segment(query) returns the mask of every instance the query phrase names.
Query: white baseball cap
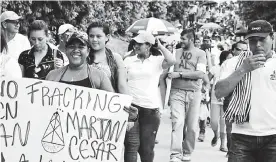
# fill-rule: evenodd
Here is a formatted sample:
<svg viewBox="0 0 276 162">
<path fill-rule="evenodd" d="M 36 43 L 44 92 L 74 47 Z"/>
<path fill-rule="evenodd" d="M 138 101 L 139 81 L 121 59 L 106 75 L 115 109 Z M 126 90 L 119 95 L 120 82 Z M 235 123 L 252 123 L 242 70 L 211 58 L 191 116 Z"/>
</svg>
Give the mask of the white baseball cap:
<svg viewBox="0 0 276 162">
<path fill-rule="evenodd" d="M 18 20 L 22 18 L 22 17 L 17 15 L 15 12 L 11 11 L 6 11 L 1 14 L 1 19 L 0 17 L 1 20 L 1 24 L 3 21 L 10 20 Z"/>
<path fill-rule="evenodd" d="M 133 38 L 133 40 L 134 40 L 138 43 L 145 43 L 147 42 L 151 44 L 155 44 L 155 39 L 153 35 L 148 32 L 141 32 L 140 34 Z"/>
<path fill-rule="evenodd" d="M 69 24 L 64 24 L 60 26 L 58 30 L 58 35 L 60 35 L 64 33 L 68 30 L 72 30 L 70 29 L 74 30 L 75 27 L 73 25 Z"/>
</svg>

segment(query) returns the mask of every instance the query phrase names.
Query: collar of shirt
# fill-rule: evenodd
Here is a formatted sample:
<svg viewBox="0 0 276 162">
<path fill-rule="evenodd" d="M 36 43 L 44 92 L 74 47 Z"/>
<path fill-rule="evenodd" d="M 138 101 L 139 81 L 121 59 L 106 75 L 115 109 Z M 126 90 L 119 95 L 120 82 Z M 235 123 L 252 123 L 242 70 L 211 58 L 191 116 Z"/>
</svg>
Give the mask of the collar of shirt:
<svg viewBox="0 0 276 162">
<path fill-rule="evenodd" d="M 144 61 L 149 60 L 147 61 L 152 61 L 154 56 L 150 55 L 149 57 L 144 60 Z M 138 55 L 133 56 L 135 57 L 134 62 L 138 62 L 142 60 L 138 58 Z"/>
<path fill-rule="evenodd" d="M 44 58 L 49 56 L 53 56 L 53 50 L 47 43 L 48 48 L 47 52 Z M 29 52 L 28 54 L 34 57 L 34 48 L 32 47 Z"/>
</svg>

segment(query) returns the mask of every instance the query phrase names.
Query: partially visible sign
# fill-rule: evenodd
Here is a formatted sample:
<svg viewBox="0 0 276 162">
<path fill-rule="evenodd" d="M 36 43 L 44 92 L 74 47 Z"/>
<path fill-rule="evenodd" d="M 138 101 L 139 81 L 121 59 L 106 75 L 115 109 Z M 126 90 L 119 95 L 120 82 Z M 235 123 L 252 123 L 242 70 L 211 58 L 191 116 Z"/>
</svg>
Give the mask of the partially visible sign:
<svg viewBox="0 0 276 162">
<path fill-rule="evenodd" d="M 113 162 L 120 161 L 127 123 L 128 115 L 123 109 L 124 106 L 129 106 L 131 102 L 132 98 L 129 96 L 107 92 L 99 90 L 53 82 L 30 79 L 22 78 L 24 79 L 0 78 L 0 117 L 1 121 L 0 126 L 1 156 L 1 162 L 70 162 Z"/>
</svg>

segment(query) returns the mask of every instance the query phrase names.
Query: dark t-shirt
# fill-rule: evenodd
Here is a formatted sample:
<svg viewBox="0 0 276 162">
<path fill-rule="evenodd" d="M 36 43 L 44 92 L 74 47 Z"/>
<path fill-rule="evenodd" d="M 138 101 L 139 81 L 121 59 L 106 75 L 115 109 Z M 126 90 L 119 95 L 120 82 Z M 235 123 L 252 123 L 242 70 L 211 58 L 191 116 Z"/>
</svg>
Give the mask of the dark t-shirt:
<svg viewBox="0 0 276 162">
<path fill-rule="evenodd" d="M 88 88 L 92 88 L 91 83 L 88 77 L 84 79 L 79 81 L 72 81 L 72 82 L 60 80 L 61 83 L 64 83 L 73 85 L 87 87 Z"/>
<path fill-rule="evenodd" d="M 49 72 L 55 68 L 54 65 L 54 54 L 56 51 L 56 57 L 61 59 L 64 60 L 62 54 L 59 50 L 53 49 L 52 50 L 48 44 L 48 49 L 47 53 L 43 58 L 37 67 L 36 68 L 35 62 L 34 49 L 27 50 L 21 53 L 18 60 L 18 63 L 24 67 L 24 72 L 23 76 L 29 78 L 41 79 L 44 80 Z"/>
</svg>

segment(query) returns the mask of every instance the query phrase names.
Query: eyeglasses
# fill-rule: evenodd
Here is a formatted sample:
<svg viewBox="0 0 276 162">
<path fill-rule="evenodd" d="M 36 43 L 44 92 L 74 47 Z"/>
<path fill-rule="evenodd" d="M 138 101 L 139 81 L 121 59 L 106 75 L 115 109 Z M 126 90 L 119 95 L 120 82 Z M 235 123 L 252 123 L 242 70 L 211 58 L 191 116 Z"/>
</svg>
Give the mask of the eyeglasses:
<svg viewBox="0 0 276 162">
<path fill-rule="evenodd" d="M 7 20 L 4 22 L 10 23 L 16 25 L 17 25 L 21 22 L 20 21 L 16 20 Z"/>
</svg>

